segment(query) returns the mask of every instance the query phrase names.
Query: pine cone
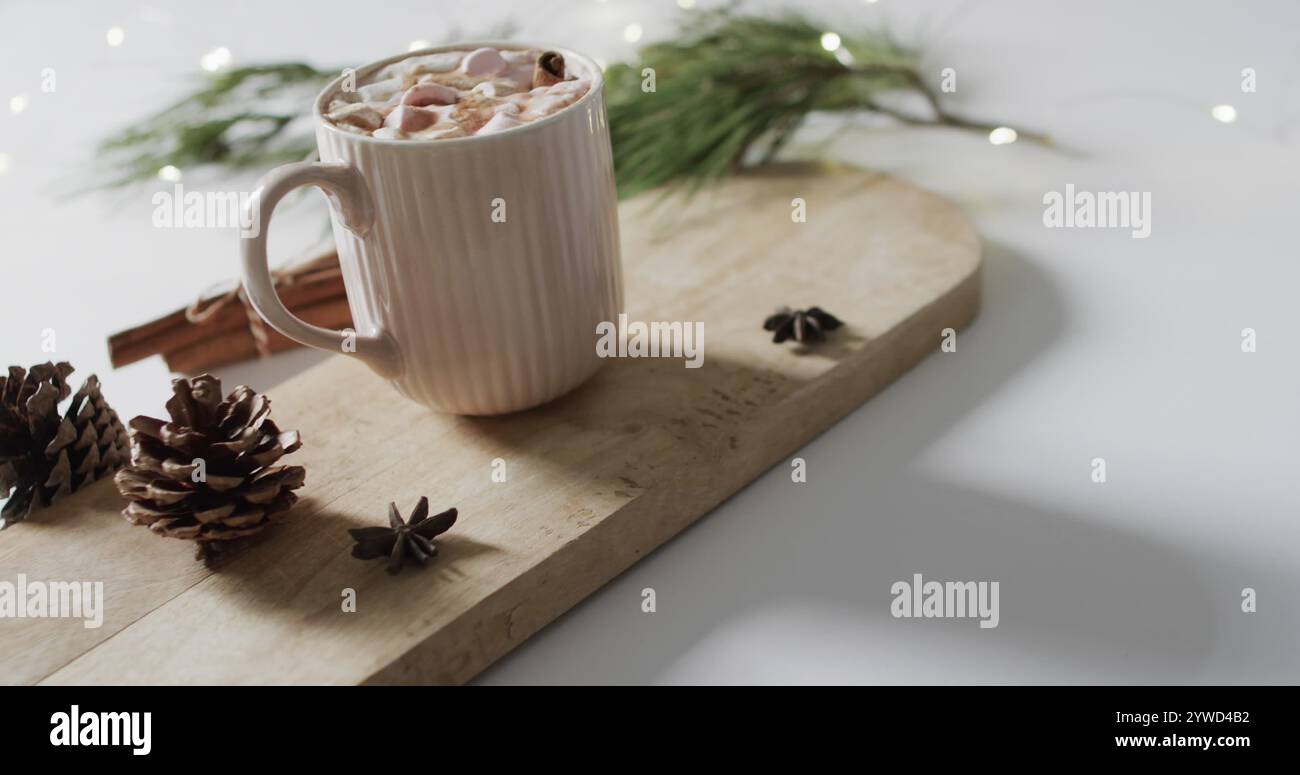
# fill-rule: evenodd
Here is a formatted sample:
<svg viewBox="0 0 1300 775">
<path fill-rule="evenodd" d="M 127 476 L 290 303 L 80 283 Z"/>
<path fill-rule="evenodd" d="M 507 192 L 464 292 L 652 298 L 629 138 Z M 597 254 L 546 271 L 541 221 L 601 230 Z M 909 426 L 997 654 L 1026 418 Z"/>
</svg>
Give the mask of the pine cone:
<svg viewBox="0 0 1300 775">
<path fill-rule="evenodd" d="M 301 444 L 297 431 L 281 432 L 269 418 L 270 400 L 246 386 L 238 386 L 223 402 L 220 380 L 205 374 L 191 379 L 173 379 L 173 397 L 165 404 L 172 422 L 140 415 L 129 422 L 131 464 L 118 473 L 115 480 L 121 493 L 132 502 L 122 512 L 131 523 L 147 525 L 159 535 L 198 541 L 201 552 L 227 541 L 259 533 L 298 501 L 293 490 L 303 485 L 306 471 L 300 466 L 270 467 L 281 457 L 298 449 Z"/>
<path fill-rule="evenodd" d="M 27 370 L 11 365 L 7 377 L 0 377 L 0 495 L 9 497 L 0 513 L 0 529 L 24 520 L 34 511 L 121 467 L 127 460 L 127 438 L 124 428 L 101 394 L 98 380 L 93 374 L 79 388 L 61 417 L 57 407 L 71 392 L 66 379 L 74 370 L 68 362 L 38 364 Z"/>
</svg>

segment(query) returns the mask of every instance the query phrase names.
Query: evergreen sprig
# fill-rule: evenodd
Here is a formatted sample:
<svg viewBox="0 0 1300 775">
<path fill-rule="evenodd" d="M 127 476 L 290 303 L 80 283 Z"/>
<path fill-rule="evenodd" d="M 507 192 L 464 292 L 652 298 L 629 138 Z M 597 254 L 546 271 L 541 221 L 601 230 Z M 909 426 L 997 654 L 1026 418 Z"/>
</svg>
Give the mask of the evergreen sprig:
<svg viewBox="0 0 1300 775">
<path fill-rule="evenodd" d="M 307 114 L 302 106 L 339 71 L 319 70 L 307 64 L 292 62 L 239 67 L 210 76 L 204 86 L 189 96 L 99 144 L 100 159 L 109 171 L 105 187 L 117 187 L 153 178 L 161 168 L 171 165 L 183 170 L 210 164 L 231 169 L 268 167 L 283 162 L 303 159 L 315 149 L 314 137 L 308 125 L 295 130 L 294 124 Z"/>
<path fill-rule="evenodd" d="M 633 62 L 614 64 L 605 70 L 607 104 L 619 192 L 622 198 L 663 186 L 692 192 L 747 165 L 771 161 L 811 112 L 878 112 L 910 125 L 943 126 L 987 132 L 1000 124 L 970 120 L 950 113 L 920 71 L 918 53 L 875 31 L 842 36 L 840 50 L 828 51 L 822 45 L 823 27 L 800 13 L 776 17 L 751 15 L 729 8 L 691 13 L 676 39 L 644 45 Z M 195 93 L 103 143 L 99 150 L 111 173 L 107 186 L 120 186 L 154 177 L 160 168 L 171 165 L 184 169 L 205 165 L 235 169 L 264 167 L 309 156 L 316 146 L 309 122 L 301 121 L 312 95 L 343 69 L 320 70 L 303 63 L 273 63 L 236 68 L 213 76 Z M 905 112 L 880 101 L 883 95 L 901 92 L 919 94 L 928 111 L 924 116 Z M 1047 137 L 1020 130 L 1020 138 L 1047 143 Z M 654 89 L 649 91 L 648 68 L 653 71 Z"/>
<path fill-rule="evenodd" d="M 643 46 L 636 62 L 611 66 L 605 71 L 609 116 L 620 195 L 629 196 L 662 186 L 684 186 L 689 192 L 749 164 L 770 162 L 808 115 L 816 111 L 883 113 L 907 124 L 945 126 L 989 132 L 1000 124 L 968 120 L 948 112 L 921 73 L 918 54 L 878 31 L 841 36 L 840 49 L 831 52 L 821 45 L 826 29 L 804 15 L 791 14 L 777 18 L 745 15 L 726 9 L 693 15 L 677 39 Z M 930 111 L 928 115 L 907 114 L 880 102 L 882 95 L 908 91 L 919 95 Z M 1022 138 L 1045 143 L 1047 138 L 1021 130 Z M 647 91 L 652 71 L 655 91 Z"/>
</svg>

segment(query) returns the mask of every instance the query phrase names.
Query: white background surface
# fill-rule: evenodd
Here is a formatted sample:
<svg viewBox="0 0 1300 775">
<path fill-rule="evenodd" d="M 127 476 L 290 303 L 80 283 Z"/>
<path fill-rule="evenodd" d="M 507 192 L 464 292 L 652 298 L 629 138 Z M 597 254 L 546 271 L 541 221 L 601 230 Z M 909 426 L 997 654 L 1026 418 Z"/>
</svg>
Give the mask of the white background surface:
<svg viewBox="0 0 1300 775">
<path fill-rule="evenodd" d="M 1298 517 L 1297 205 L 1300 192 L 1300 8 L 1289 2 L 844 2 L 817 3 L 830 29 L 882 23 L 927 52 L 927 71 L 958 70 L 956 105 L 969 114 L 1049 131 L 1075 152 L 1064 155 L 1020 144 L 995 148 L 975 135 L 814 122 L 792 153 L 823 152 L 900 175 L 953 198 L 970 213 L 987 245 L 986 309 L 952 354 L 935 356 L 799 453 L 809 462 L 806 485 L 775 469 L 503 660 L 480 680 L 506 682 L 1295 682 L 1300 679 L 1300 531 Z M 106 394 L 124 416 L 156 411 L 170 390 L 160 358 L 112 371 L 103 344 L 108 334 L 168 310 L 236 270 L 234 231 L 157 230 L 150 225 L 152 185 L 121 194 L 64 197 L 84 179 L 94 140 L 183 93 L 204 51 L 226 45 L 239 63 L 302 58 L 321 66 L 360 64 L 405 49 L 411 40 L 475 36 L 510 18 L 523 38 L 557 42 L 613 61 L 629 52 L 624 25 L 641 23 L 647 40 L 669 33 L 679 13 L 672 1 L 423 2 L 9 3 L 0 8 L 0 148 L 9 161 L 0 179 L 0 353 L 7 364 L 42 361 L 41 330 L 55 328 L 59 356 L 103 378 Z M 1001 586 L 1001 625 L 984 631 L 974 621 L 896 620 L 889 615 L 890 585 L 915 573 L 937 580 L 997 580 Z M 1044 229 L 1041 198 L 1069 182 L 1084 190 L 1150 191 L 1153 202 L 1152 235 L 1136 241 L 1124 230 Z M 325 356 L 302 352 L 222 371 L 227 383 L 267 388 Z M 313 202 L 294 218 L 279 218 L 273 247 L 287 257 L 317 237 L 323 205 Z M 1208 111 L 1221 102 L 1237 106 L 1237 123 L 1219 124 Z M 1107 459 L 1109 482 L 1090 482 L 1092 458 Z M 1241 93 L 1243 67 L 1257 69 L 1258 93 Z M 1255 587 L 1260 611 L 1241 613 L 1240 593 Z M 115 24 L 127 30 L 123 46 L 107 47 L 104 32 Z M 1241 352 L 1242 328 L 1258 331 L 1259 352 Z M 639 610 L 644 587 L 657 590 L 657 613 Z M 56 68 L 57 92 L 40 91 L 45 67 Z M 19 93 L 30 100 L 20 115 L 6 106 Z M 253 176 L 220 182 L 223 189 L 247 188 Z"/>
</svg>

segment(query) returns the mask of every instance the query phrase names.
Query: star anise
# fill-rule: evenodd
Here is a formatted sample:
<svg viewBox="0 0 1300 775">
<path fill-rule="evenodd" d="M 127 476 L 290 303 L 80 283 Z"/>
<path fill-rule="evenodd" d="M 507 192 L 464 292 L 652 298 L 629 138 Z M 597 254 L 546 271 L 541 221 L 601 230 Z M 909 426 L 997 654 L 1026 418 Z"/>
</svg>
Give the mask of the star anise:
<svg viewBox="0 0 1300 775">
<path fill-rule="evenodd" d="M 452 527 L 457 518 L 457 508 L 452 508 L 429 518 L 429 505 L 427 497 L 421 497 L 411 515 L 409 523 L 403 520 L 395 503 L 389 503 L 389 527 L 371 527 L 350 529 L 349 532 L 357 543 L 353 546 L 352 555 L 363 560 L 384 556 L 390 557 L 386 571 L 391 574 L 399 574 L 408 555 L 422 566 L 437 554 L 437 548 L 432 539 Z"/>
<path fill-rule="evenodd" d="M 843 325 L 842 321 L 819 307 L 815 306 L 805 310 L 792 310 L 787 307 L 782 307 L 766 319 L 763 326 L 765 330 L 774 331 L 773 343 L 781 343 L 791 338 L 800 343 L 825 341 L 827 331 L 835 330 Z"/>
</svg>

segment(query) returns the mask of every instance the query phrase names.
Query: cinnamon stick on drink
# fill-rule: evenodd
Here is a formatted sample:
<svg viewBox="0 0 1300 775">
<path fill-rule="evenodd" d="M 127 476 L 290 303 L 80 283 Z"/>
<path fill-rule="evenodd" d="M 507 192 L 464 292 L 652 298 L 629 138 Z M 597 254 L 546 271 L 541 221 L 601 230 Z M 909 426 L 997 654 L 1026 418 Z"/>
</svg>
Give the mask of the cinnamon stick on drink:
<svg viewBox="0 0 1300 775">
<path fill-rule="evenodd" d="M 554 51 L 545 51 L 539 55 L 534 68 L 532 88 L 552 85 L 561 81 L 565 80 L 565 63 L 562 55 Z"/>
</svg>

